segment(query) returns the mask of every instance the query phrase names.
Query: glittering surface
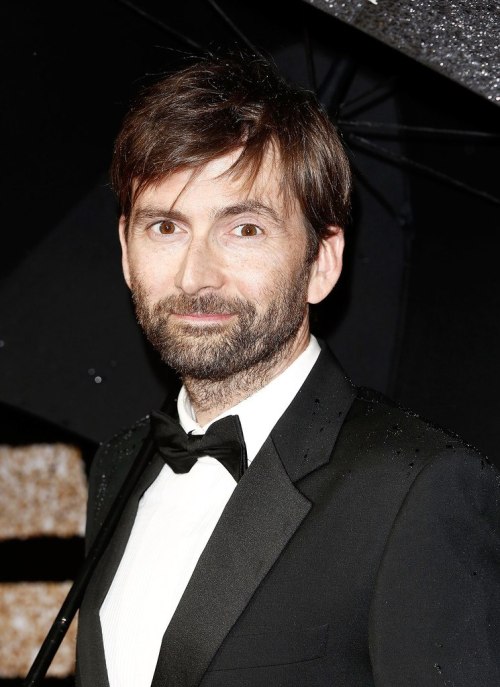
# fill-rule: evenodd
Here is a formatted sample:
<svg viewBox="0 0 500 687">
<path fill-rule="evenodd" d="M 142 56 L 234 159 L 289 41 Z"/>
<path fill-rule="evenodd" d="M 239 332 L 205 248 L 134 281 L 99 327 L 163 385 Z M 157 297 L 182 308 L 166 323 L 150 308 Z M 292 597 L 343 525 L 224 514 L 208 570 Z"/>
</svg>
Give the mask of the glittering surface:
<svg viewBox="0 0 500 687">
<path fill-rule="evenodd" d="M 0 541 L 44 536 L 63 537 L 83 536 L 85 527 L 85 515 L 87 495 L 87 485 L 84 466 L 79 449 L 65 444 L 38 444 L 16 447 L 0 444 Z"/>
<path fill-rule="evenodd" d="M 496 0 L 487 1 L 467 0 L 432 1 L 424 0 L 306 0 L 306 1 L 430 67 L 495 103 L 500 105 L 500 3 Z"/>
<path fill-rule="evenodd" d="M 0 583 L 0 679 L 25 677 L 71 586 L 71 581 L 65 582 L 28 582 Z M 48 677 L 61 678 L 68 677 L 74 673 L 76 635 L 78 616 L 75 616 L 47 672 Z"/>
</svg>

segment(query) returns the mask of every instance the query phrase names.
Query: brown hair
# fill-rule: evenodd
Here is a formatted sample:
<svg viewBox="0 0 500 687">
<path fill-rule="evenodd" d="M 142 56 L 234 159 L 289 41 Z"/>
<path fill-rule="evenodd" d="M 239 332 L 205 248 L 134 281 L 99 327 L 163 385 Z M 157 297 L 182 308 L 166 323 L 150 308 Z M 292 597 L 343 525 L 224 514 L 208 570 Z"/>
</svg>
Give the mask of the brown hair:
<svg viewBox="0 0 500 687">
<path fill-rule="evenodd" d="M 310 254 L 315 256 L 320 239 L 329 234 L 328 225 L 334 225 L 345 228 L 349 218 L 351 182 L 349 163 L 337 130 L 312 93 L 287 83 L 271 62 L 261 56 L 245 54 L 227 56 L 208 55 L 160 80 L 145 90 L 127 114 L 115 143 L 111 172 L 111 181 L 124 216 L 128 217 L 135 199 L 145 188 L 159 182 L 171 173 L 187 168 L 196 168 L 239 147 L 244 149 L 230 171 L 234 174 L 248 174 L 250 180 L 254 179 L 266 151 L 271 145 L 279 154 L 282 175 L 281 184 L 285 199 L 297 199 L 309 231 Z"/>
</svg>

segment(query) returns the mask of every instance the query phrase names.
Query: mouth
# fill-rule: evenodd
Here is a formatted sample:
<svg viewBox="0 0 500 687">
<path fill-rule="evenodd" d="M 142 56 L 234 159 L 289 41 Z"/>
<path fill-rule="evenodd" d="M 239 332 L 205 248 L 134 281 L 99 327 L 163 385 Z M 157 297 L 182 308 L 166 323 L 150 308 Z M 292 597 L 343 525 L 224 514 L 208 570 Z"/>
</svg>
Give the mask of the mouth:
<svg viewBox="0 0 500 687">
<path fill-rule="evenodd" d="M 174 313 L 171 314 L 175 319 L 191 324 L 199 325 L 222 324 L 230 320 L 234 316 L 229 313 Z"/>
</svg>

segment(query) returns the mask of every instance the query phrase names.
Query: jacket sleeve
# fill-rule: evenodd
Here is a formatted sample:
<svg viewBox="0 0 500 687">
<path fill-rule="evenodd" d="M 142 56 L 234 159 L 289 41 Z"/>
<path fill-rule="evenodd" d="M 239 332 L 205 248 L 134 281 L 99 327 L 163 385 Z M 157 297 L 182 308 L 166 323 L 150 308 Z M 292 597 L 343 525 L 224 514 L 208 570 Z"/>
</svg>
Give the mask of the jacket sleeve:
<svg viewBox="0 0 500 687">
<path fill-rule="evenodd" d="M 488 461 L 469 451 L 459 451 L 440 456 L 422 470 L 407 495 L 394 522 L 378 572 L 370 616 L 370 651 L 376 687 L 498 687 L 500 683 L 500 473 Z"/>
</svg>

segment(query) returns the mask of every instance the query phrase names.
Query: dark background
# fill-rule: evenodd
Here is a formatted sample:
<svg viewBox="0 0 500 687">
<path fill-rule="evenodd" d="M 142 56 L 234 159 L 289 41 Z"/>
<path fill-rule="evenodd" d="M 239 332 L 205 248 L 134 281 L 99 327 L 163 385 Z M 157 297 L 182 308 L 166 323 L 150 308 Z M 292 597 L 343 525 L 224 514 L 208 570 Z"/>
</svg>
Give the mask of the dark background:
<svg viewBox="0 0 500 687">
<path fill-rule="evenodd" d="M 60 2 L 3 3 L 0 9 L 3 35 L 3 236 L 0 258 L 0 364 L 5 383 L 0 395 L 0 441 L 21 443 L 63 430 L 93 446 L 160 402 L 165 388 L 157 381 L 158 363 L 137 333 L 119 269 L 114 202 L 107 186 L 107 173 L 114 136 L 131 97 L 149 81 L 196 49 L 171 33 L 175 30 L 203 48 L 243 43 L 207 0 L 190 0 L 175 5 L 147 0 L 132 8 L 128 3 L 107 0 L 76 5 Z M 498 384 L 499 212 L 498 204 L 362 150 L 351 140 L 349 126 L 342 127 L 356 172 L 356 194 L 344 274 L 335 294 L 319 308 L 317 332 L 327 337 L 355 382 L 374 387 L 464 437 L 499 462 Z M 330 92 L 321 96 L 328 108 L 340 92 L 345 105 L 329 107 L 333 116 L 351 122 L 362 121 L 499 133 L 498 106 L 350 26 L 300 0 L 258 1 L 250 3 L 220 2 L 220 6 L 255 46 L 273 56 L 286 77 L 310 88 L 319 87 L 331 68 Z M 498 139 L 478 140 L 463 136 L 445 138 L 405 132 L 383 139 L 371 133 L 369 140 L 431 167 L 485 193 L 498 194 Z M 347 61 L 352 73 L 345 93 L 340 86 L 339 73 Z M 312 51 L 315 76 L 307 59 L 307 47 Z M 380 97 L 365 97 L 381 86 Z"/>
<path fill-rule="evenodd" d="M 373 387 L 463 437 L 500 465 L 499 381 L 500 208 L 484 194 L 498 195 L 499 108 L 493 103 L 301 0 L 236 3 L 221 0 L 220 6 L 258 49 L 271 55 L 287 78 L 317 91 L 342 130 L 356 174 L 353 219 L 349 228 L 345 269 L 337 289 L 314 313 L 314 330 L 328 340 L 355 383 Z M 186 0 L 179 4 L 142 0 L 135 9 L 119 0 L 97 0 L 82 3 L 52 2 L 1 3 L 3 85 L 2 130 L 3 188 L 0 276 L 0 444 L 24 444 L 42 441 L 65 441 L 79 445 L 88 469 L 98 443 L 161 403 L 167 384 L 156 358 L 137 330 L 120 270 L 115 203 L 106 181 L 113 140 L 131 97 L 145 84 L 198 48 L 172 34 L 173 29 L 204 48 L 241 45 L 242 41 L 206 0 Z M 496 138 L 433 135 L 407 130 L 383 137 L 372 130 L 362 135 L 371 143 L 430 167 L 479 192 L 475 193 L 372 151 L 351 135 L 360 122 L 496 133 Z M 37 574 L 18 551 L 16 568 L 9 567 L 9 578 L 38 579 Z M 81 548 L 68 550 L 63 577 L 72 577 Z M 54 560 L 54 579 L 61 579 L 61 560 Z M 45 567 L 38 578 L 52 579 Z"/>
</svg>

